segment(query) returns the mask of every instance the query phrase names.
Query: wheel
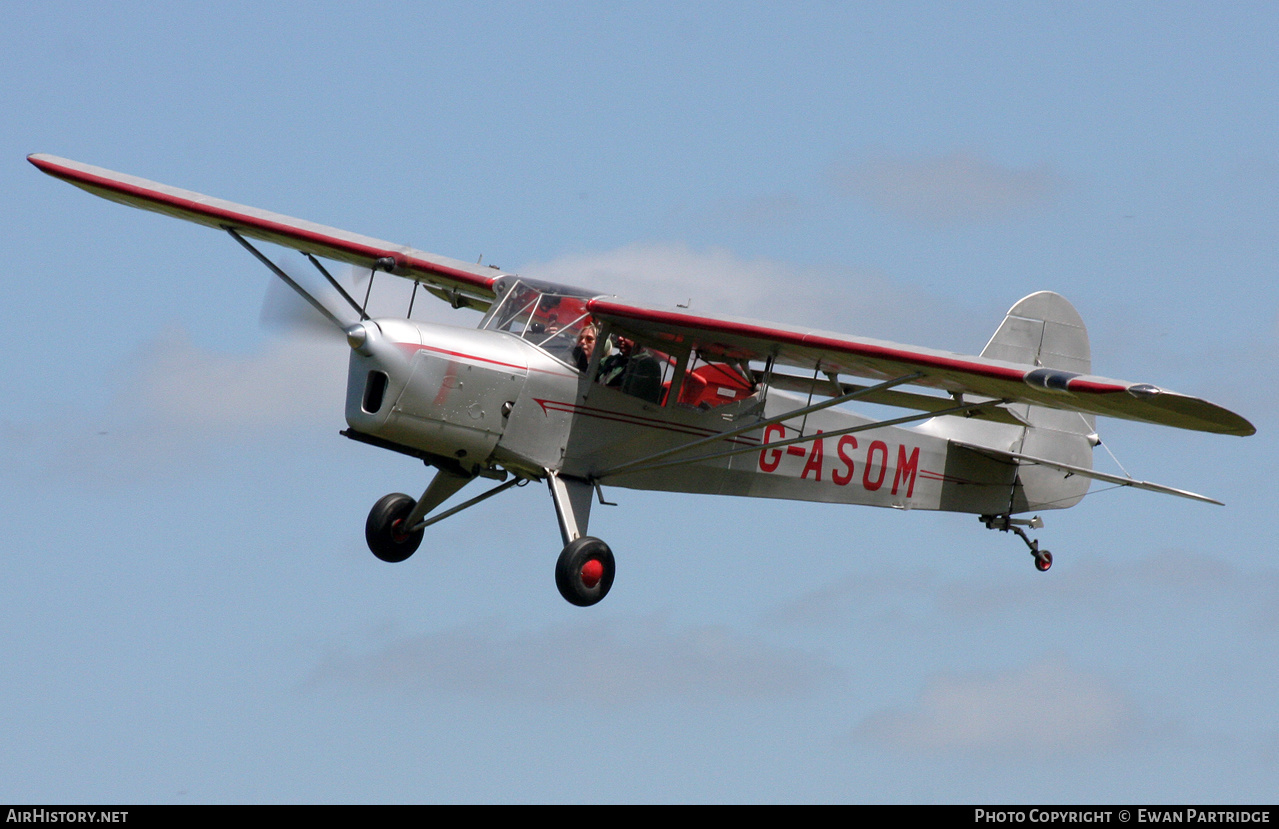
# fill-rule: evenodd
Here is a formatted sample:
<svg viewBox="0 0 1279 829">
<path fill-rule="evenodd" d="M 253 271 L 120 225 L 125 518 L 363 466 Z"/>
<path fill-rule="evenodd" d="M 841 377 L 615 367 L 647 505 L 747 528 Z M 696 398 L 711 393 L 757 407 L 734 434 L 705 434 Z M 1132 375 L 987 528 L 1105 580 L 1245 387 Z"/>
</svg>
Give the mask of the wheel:
<svg viewBox="0 0 1279 829">
<path fill-rule="evenodd" d="M 614 581 L 615 567 L 614 557 L 609 547 L 599 539 L 591 537 L 582 537 L 568 544 L 562 551 L 556 565 L 556 584 L 562 596 L 572 604 L 585 607 L 597 603 L 607 595 Z"/>
<path fill-rule="evenodd" d="M 1051 568 L 1053 560 L 1052 555 L 1048 550 L 1040 551 L 1035 554 L 1035 565 L 1038 570 L 1042 572 L 1046 572 Z"/>
<path fill-rule="evenodd" d="M 390 563 L 402 562 L 414 553 L 423 539 L 423 529 L 413 533 L 404 533 L 401 528 L 416 503 L 416 499 L 401 493 L 392 493 L 378 500 L 369 513 L 366 523 L 366 540 L 370 549 L 377 558 Z"/>
</svg>

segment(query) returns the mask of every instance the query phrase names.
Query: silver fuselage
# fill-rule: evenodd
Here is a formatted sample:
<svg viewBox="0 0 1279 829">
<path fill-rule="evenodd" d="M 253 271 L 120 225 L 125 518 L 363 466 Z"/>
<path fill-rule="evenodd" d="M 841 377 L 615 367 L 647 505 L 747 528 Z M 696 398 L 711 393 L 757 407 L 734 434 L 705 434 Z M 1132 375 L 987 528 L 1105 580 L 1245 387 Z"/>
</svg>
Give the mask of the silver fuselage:
<svg viewBox="0 0 1279 829">
<path fill-rule="evenodd" d="M 355 432 L 477 472 L 499 468 L 539 480 L 549 473 L 606 483 L 627 488 L 762 497 L 989 514 L 1071 506 L 1086 492 L 1087 480 L 1077 479 L 1065 491 L 1059 476 L 1040 485 L 1018 478 L 1016 467 L 951 443 L 952 438 L 1006 450 L 1023 436 L 1021 428 L 938 416 L 915 428 L 884 426 L 834 437 L 821 436 L 876 421 L 839 407 L 744 432 L 671 458 L 692 462 L 654 464 L 610 475 L 608 469 L 803 407 L 806 400 L 766 387 L 742 400 L 708 410 L 647 402 L 603 385 L 524 338 L 505 331 L 467 329 L 398 319 L 379 319 L 363 323 L 368 336 L 351 353 L 346 411 L 348 424 Z M 769 445 L 802 435 L 813 440 L 778 448 Z"/>
</svg>

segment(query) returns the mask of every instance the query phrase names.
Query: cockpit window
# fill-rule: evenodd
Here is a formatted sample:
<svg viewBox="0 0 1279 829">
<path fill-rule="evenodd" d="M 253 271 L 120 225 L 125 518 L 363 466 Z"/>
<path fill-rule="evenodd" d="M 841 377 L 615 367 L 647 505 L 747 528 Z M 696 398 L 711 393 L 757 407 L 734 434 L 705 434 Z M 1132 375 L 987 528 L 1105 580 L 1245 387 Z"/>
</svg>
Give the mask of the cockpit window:
<svg viewBox="0 0 1279 829">
<path fill-rule="evenodd" d="M 491 314 L 483 327 L 511 332 L 523 336 L 532 322 L 540 295 L 536 292 L 518 285 L 511 290 L 496 309 L 496 313 Z"/>
<path fill-rule="evenodd" d="M 480 325 L 482 329 L 506 331 L 526 339 L 577 370 L 585 370 L 599 329 L 586 309 L 586 304 L 593 296 L 556 286 L 540 285 L 516 280 L 504 285 L 504 295 L 492 307 Z"/>
</svg>

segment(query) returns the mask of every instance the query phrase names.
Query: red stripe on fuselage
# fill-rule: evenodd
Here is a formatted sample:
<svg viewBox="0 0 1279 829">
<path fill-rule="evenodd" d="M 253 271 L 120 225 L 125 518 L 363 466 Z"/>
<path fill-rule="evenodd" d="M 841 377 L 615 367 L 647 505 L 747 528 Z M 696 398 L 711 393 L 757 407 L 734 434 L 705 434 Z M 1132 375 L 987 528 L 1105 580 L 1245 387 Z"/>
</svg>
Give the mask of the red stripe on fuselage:
<svg viewBox="0 0 1279 829">
<path fill-rule="evenodd" d="M 410 354 L 420 351 L 427 351 L 444 355 L 490 364 L 520 371 L 535 371 L 568 378 L 575 377 L 570 373 L 519 365 L 480 356 L 432 346 L 396 341 L 395 345 Z"/>
<path fill-rule="evenodd" d="M 719 433 L 704 428 L 673 423 L 669 421 L 630 415 L 615 411 L 544 399 L 535 398 L 534 401 L 540 405 L 545 412 L 552 410 L 561 412 L 667 431 L 699 437 L 710 437 Z M 732 438 L 724 438 L 727 442 L 749 446 L 758 445 L 758 439 L 742 436 L 736 436 Z"/>
</svg>

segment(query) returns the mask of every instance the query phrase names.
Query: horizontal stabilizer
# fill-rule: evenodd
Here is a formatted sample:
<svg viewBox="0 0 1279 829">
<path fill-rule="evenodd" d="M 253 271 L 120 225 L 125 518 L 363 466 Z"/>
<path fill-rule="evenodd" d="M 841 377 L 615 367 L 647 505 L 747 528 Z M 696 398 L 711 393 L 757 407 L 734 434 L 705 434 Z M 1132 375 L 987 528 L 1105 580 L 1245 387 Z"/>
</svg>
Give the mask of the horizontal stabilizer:
<svg viewBox="0 0 1279 829">
<path fill-rule="evenodd" d="M 954 445 L 996 458 L 1012 462 L 1037 465 L 1059 470 L 1070 475 L 1077 475 L 1091 479 L 1153 492 L 1168 494 L 1190 499 L 1225 506 L 1222 502 L 1206 496 L 1168 486 L 1107 473 L 1047 459 L 970 444 L 955 442 Z"/>
</svg>

